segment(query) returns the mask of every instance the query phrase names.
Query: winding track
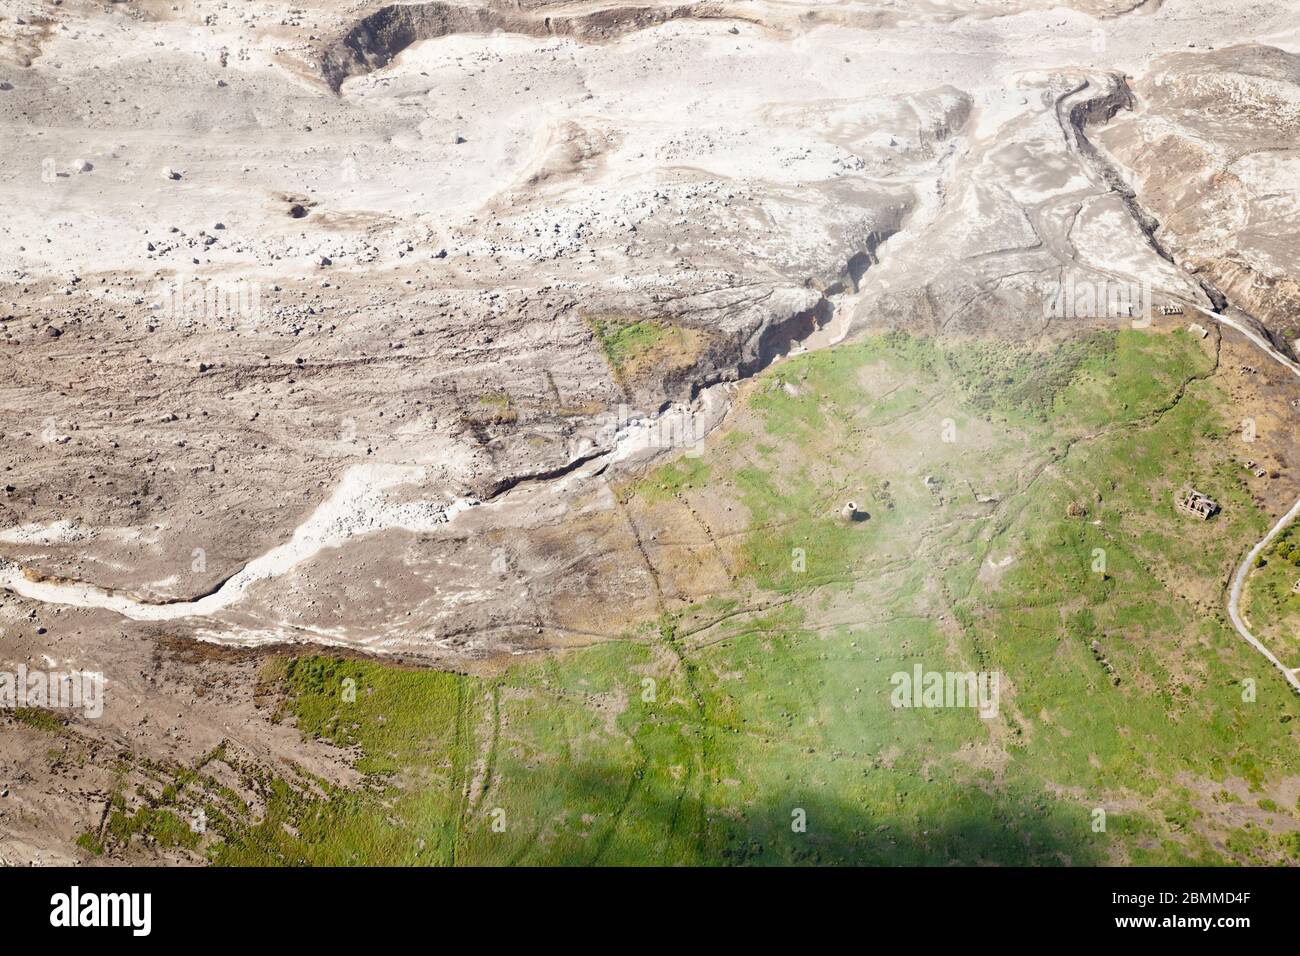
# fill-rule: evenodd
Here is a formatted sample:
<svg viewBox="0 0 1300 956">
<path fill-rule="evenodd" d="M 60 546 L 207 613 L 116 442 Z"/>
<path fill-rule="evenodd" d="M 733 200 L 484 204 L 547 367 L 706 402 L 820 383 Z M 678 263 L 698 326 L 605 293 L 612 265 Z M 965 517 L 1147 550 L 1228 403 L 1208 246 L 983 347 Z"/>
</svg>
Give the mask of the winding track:
<svg viewBox="0 0 1300 956">
<path fill-rule="evenodd" d="M 1300 668 L 1291 669 L 1284 665 L 1249 629 L 1240 611 L 1240 602 L 1253 562 L 1288 524 L 1300 518 L 1300 499 L 1291 508 L 1248 553 L 1234 574 L 1230 587 L 1227 608 L 1232 622 L 1239 635 L 1276 667 L 1296 692 L 1300 694 L 1300 678 L 1296 675 Z M 1239 332 L 1266 354 L 1293 374 L 1300 378 L 1300 365 L 1275 349 L 1269 341 L 1254 329 L 1226 315 L 1208 309 L 1181 295 L 1162 289 L 1152 290 L 1195 310 L 1208 318 Z"/>
<path fill-rule="evenodd" d="M 1232 622 L 1239 634 L 1280 671 L 1296 692 L 1300 694 L 1300 680 L 1295 670 L 1289 669 L 1253 635 L 1240 612 L 1240 601 L 1252 566 L 1255 560 L 1287 525 L 1300 517 L 1300 499 L 1291 508 L 1248 553 L 1234 575 L 1229 592 L 1228 611 Z M 1261 335 L 1227 316 L 1194 306 L 1205 315 L 1242 333 L 1263 351 L 1300 378 L 1300 366 L 1277 351 Z"/>
<path fill-rule="evenodd" d="M 1107 168 L 1107 161 L 1086 135 L 1085 130 L 1090 121 L 1087 110 L 1095 103 L 1105 109 L 1107 99 L 1114 107 L 1117 98 L 1128 99 L 1130 95 L 1125 84 L 1112 75 L 1109 83 L 1100 83 L 1100 91 L 1091 93 L 1093 77 L 1088 78 L 1056 99 L 1056 113 L 1068 150 L 1077 156 L 1090 179 L 1107 192 L 1125 193 L 1131 213 L 1140 223 L 1145 214 L 1137 205 L 1136 197 L 1123 186 L 1123 178 L 1115 171 Z M 1296 692 L 1300 694 L 1300 668 L 1290 670 L 1251 632 L 1240 611 L 1240 602 L 1253 562 L 1288 524 L 1300 517 L 1300 499 L 1250 551 L 1237 569 L 1231 582 L 1227 606 L 1230 618 L 1239 635 L 1277 668 Z M 1253 328 L 1227 315 L 1213 311 L 1181 294 L 1161 288 L 1151 288 L 1156 292 L 1240 333 L 1271 358 L 1300 378 L 1300 365 L 1275 349 L 1270 341 Z M 1172 265 L 1177 265 L 1173 256 L 1161 247 L 1152 231 L 1145 230 L 1153 251 Z M 1136 277 L 1090 266 L 1094 270 L 1127 281 L 1142 281 Z M 1073 250 L 1056 251 L 1057 257 L 1064 262 L 1077 262 Z M 1119 82 L 1122 92 L 1114 85 Z"/>
<path fill-rule="evenodd" d="M 1229 594 L 1228 609 L 1233 624 L 1241 636 L 1253 646 L 1281 672 L 1296 691 L 1300 694 L 1300 681 L 1295 670 L 1289 669 L 1251 633 L 1240 612 L 1239 605 L 1252 564 L 1277 535 L 1291 522 L 1300 517 L 1300 500 L 1273 526 L 1265 537 L 1248 554 L 1234 576 Z"/>
</svg>

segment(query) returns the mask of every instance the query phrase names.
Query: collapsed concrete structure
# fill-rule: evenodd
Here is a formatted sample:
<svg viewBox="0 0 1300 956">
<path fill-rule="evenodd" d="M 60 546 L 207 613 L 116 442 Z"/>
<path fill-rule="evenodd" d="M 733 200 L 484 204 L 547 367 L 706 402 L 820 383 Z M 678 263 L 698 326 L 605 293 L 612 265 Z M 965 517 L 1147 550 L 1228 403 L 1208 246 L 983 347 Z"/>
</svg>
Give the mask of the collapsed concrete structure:
<svg viewBox="0 0 1300 956">
<path fill-rule="evenodd" d="M 1221 510 L 1217 501 L 1207 495 L 1189 487 L 1184 487 L 1175 495 L 1175 505 L 1180 512 L 1207 521 Z"/>
</svg>

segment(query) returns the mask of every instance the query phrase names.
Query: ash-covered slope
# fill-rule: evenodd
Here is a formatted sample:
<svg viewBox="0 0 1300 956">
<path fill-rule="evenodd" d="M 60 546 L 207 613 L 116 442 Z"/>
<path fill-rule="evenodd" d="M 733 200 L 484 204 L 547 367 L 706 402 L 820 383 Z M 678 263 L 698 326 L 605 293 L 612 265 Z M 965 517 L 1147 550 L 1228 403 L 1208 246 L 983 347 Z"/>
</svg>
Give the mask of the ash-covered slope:
<svg viewBox="0 0 1300 956">
<path fill-rule="evenodd" d="M 1078 330 L 1045 312 L 1047 290 L 1069 278 L 1148 283 L 1188 302 L 1207 302 L 1202 286 L 1152 239 L 1161 204 L 1124 191 L 1125 150 L 1094 151 L 1100 122 L 1146 118 L 1146 93 L 1129 98 L 1123 74 L 1140 74 L 1151 52 L 1285 24 L 1285 4 L 1250 13 L 1193 0 L 1179 10 L 1003 4 L 491 4 L 195 6 L 69 2 L 0 26 L 6 44 L 0 122 L 9 149 L 0 166 L 4 405 L 0 421 L 8 446 L 0 523 L 6 569 L 44 596 L 11 605 L 29 624 L 70 583 L 76 611 L 107 622 L 128 599 L 140 619 L 229 641 L 299 639 L 443 654 L 401 587 L 360 600 L 327 584 L 367 566 L 366 550 L 420 534 L 409 565 L 417 576 L 453 566 L 473 582 L 488 558 L 470 537 L 526 521 L 545 524 L 565 548 L 563 503 L 580 474 L 615 464 L 629 425 L 683 404 L 714 426 L 726 409 L 726 383 L 752 374 L 794 347 L 823 347 L 870 325 L 1031 341 Z M 440 635 L 492 632 L 473 652 L 537 644 L 535 613 L 489 587 L 474 599 L 436 601 Z M 610 568 L 567 577 L 567 604 L 612 606 Z M 181 609 L 234 580 L 240 587 L 189 620 Z M 464 504 L 513 497 L 497 512 Z M 545 487 L 546 506 L 519 506 Z"/>
<path fill-rule="evenodd" d="M 1279 344 L 1289 344 L 1300 335 L 1300 56 L 1274 47 L 1247 43 L 1209 52 L 1187 52 L 1161 57 L 1134 82 L 1137 109 L 1120 113 L 1096 138 L 1131 173 L 1139 201 L 1160 222 L 1159 237 L 1180 262 L 1212 282 L 1230 302 L 1262 320 Z"/>
</svg>

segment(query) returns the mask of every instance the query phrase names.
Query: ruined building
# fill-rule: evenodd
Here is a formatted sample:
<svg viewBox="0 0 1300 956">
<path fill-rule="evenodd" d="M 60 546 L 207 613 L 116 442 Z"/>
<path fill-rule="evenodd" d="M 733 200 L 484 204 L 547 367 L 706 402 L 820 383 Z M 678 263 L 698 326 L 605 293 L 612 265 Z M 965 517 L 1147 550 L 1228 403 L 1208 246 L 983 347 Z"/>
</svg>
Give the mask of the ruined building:
<svg viewBox="0 0 1300 956">
<path fill-rule="evenodd" d="M 1175 496 L 1175 505 L 1180 512 L 1206 520 L 1219 512 L 1220 506 L 1215 500 L 1204 494 L 1189 487 L 1184 487 Z"/>
</svg>

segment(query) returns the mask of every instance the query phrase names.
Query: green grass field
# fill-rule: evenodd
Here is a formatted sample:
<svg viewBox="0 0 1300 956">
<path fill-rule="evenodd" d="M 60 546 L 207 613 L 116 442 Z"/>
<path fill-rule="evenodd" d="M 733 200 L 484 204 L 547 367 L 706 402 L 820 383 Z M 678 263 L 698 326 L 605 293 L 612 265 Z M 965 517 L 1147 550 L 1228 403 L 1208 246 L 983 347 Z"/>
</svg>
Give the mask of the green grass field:
<svg viewBox="0 0 1300 956">
<path fill-rule="evenodd" d="M 1192 336 L 1127 333 L 1092 335 L 1041 353 L 978 344 L 949 346 L 893 334 L 781 362 L 754 382 L 730 432 L 698 458 L 673 461 L 624 488 L 629 508 L 675 508 L 706 492 L 743 507 L 749 525 L 736 547 L 740 571 L 735 589 L 651 621 L 630 621 L 621 641 L 526 662 L 488 679 L 320 657 L 274 661 L 263 674 L 301 733 L 347 748 L 364 783 L 342 790 L 300 773 L 244 768 L 265 800 L 265 811 L 247 812 L 198 767 L 154 799 L 156 811 L 203 806 L 211 825 L 202 850 L 214 863 L 517 864 L 1176 864 L 1297 862 L 1300 813 L 1291 785 L 1300 773 L 1300 702 L 1227 625 L 1220 597 L 1228 572 L 1267 525 L 1233 467 L 1224 399 L 1210 379 L 1215 356 Z M 894 708 L 890 675 L 914 669 L 999 673 L 999 714 L 987 720 L 968 708 Z M 1171 495 L 1185 480 L 1218 498 L 1225 511 L 1208 526 L 1177 515 Z M 130 840 L 132 826 L 169 832 L 167 819 L 124 820 L 114 838 Z M 856 499 L 870 517 L 848 524 L 837 512 L 843 499 Z"/>
<path fill-rule="evenodd" d="M 1293 524 L 1282 532 L 1260 558 L 1251 575 L 1245 595 L 1245 612 L 1253 630 L 1286 664 L 1300 663 L 1300 594 L 1294 589 L 1300 578 L 1300 525 Z"/>
</svg>

